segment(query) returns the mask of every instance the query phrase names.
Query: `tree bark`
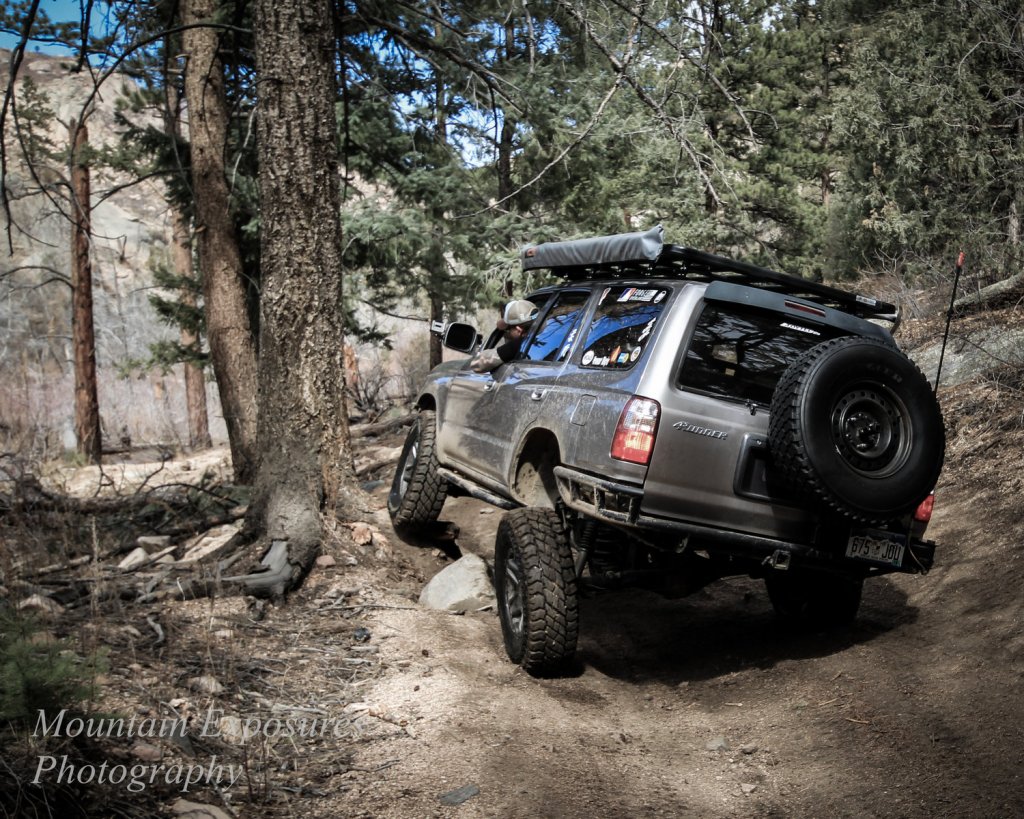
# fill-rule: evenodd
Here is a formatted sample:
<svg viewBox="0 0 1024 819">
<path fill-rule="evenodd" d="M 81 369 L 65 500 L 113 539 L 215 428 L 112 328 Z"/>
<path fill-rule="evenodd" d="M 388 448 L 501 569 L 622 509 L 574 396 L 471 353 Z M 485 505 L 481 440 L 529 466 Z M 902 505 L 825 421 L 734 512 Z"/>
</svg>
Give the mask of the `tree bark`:
<svg viewBox="0 0 1024 819">
<path fill-rule="evenodd" d="M 303 576 L 319 549 L 322 513 L 337 510 L 344 515 L 351 513 L 356 492 L 347 420 L 343 351 L 340 197 L 335 112 L 334 40 L 329 0 L 257 0 L 255 9 L 256 61 L 259 84 L 256 127 L 259 159 L 260 235 L 262 286 L 260 327 L 258 444 L 260 460 L 249 523 L 272 541 L 288 541 L 292 584 Z"/>
<path fill-rule="evenodd" d="M 68 126 L 72 146 L 71 171 L 72 203 L 71 271 L 73 296 L 72 315 L 72 330 L 75 384 L 74 416 L 78 451 L 93 465 L 101 462 L 102 445 L 96 374 L 96 355 L 93 310 L 91 255 L 91 199 L 89 166 L 85 154 L 88 141 L 87 127 L 84 121 L 74 121 Z"/>
<path fill-rule="evenodd" d="M 203 369 L 192 361 L 184 361 L 184 377 L 190 446 L 194 448 L 208 448 L 213 445 L 209 430 L 207 395 Z M 190 281 L 194 280 L 195 274 L 187 224 L 184 216 L 178 207 L 171 205 L 172 233 L 171 255 L 177 276 Z M 180 345 L 186 349 L 198 348 L 199 339 L 197 334 L 183 327 L 180 331 Z M 182 288 L 179 298 L 185 306 L 193 307 L 197 304 L 194 295 L 188 288 Z"/>
<path fill-rule="evenodd" d="M 189 440 L 191 448 L 210 448 L 212 444 L 209 428 L 207 395 L 202 367 L 187 359 L 184 363 L 184 376 Z M 176 275 L 181 279 L 190 283 L 195 282 L 195 275 L 188 219 L 179 206 L 171 201 L 170 206 L 172 229 L 171 256 Z M 176 83 L 165 77 L 166 90 L 165 131 L 170 138 L 176 142 L 181 138 L 181 93 Z M 180 332 L 180 345 L 186 349 L 199 349 L 199 335 L 183 326 Z M 180 290 L 180 299 L 189 309 L 197 306 L 193 291 L 187 286 Z"/>
<path fill-rule="evenodd" d="M 247 309 L 241 256 L 230 211 L 230 191 L 227 181 L 225 163 L 228 120 L 222 65 L 218 55 L 218 31 L 208 27 L 186 28 L 182 40 L 187 57 L 185 86 L 188 108 L 193 190 L 195 202 L 199 262 L 203 284 L 207 336 L 230 444 L 235 480 L 241 483 L 252 483 L 256 467 L 256 352 Z M 219 5 L 217 0 L 183 0 L 182 21 L 187 27 L 213 18 Z"/>
</svg>

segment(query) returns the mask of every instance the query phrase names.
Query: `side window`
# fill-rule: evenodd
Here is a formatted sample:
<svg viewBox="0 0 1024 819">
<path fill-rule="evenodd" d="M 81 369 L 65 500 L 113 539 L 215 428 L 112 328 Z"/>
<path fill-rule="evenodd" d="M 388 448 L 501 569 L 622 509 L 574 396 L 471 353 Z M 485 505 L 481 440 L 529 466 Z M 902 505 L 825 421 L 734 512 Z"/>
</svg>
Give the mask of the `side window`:
<svg viewBox="0 0 1024 819">
<path fill-rule="evenodd" d="M 604 290 L 587 334 L 581 363 L 583 367 L 625 369 L 630 368 L 639 358 L 649 340 L 669 294 L 667 289 L 618 286 Z"/>
<path fill-rule="evenodd" d="M 804 326 L 784 316 L 732 304 L 718 304 L 706 302 L 688 347 L 677 382 L 679 387 L 720 397 L 769 405 L 776 384 L 787 366 L 799 355 L 820 342 L 841 334 L 840 330 L 823 325 Z"/>
<path fill-rule="evenodd" d="M 558 362 L 566 359 L 578 332 L 581 317 L 590 295 L 589 291 L 570 291 L 559 294 L 537 329 L 522 357 L 528 360 Z"/>
</svg>

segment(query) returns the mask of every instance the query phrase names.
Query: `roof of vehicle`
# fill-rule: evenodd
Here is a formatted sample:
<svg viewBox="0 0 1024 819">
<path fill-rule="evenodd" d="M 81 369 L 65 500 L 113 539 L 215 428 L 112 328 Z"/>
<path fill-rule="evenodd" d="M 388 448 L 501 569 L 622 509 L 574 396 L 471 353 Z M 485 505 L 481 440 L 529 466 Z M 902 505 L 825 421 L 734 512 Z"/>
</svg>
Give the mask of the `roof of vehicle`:
<svg viewBox="0 0 1024 819">
<path fill-rule="evenodd" d="M 531 245 L 524 248 L 521 255 L 523 269 L 549 269 L 571 281 L 635 277 L 733 281 L 737 283 L 777 291 L 862 317 L 898 321 L 897 307 L 889 303 L 748 263 L 678 245 L 664 244 L 664 229 L 659 225 L 647 231 Z"/>
</svg>

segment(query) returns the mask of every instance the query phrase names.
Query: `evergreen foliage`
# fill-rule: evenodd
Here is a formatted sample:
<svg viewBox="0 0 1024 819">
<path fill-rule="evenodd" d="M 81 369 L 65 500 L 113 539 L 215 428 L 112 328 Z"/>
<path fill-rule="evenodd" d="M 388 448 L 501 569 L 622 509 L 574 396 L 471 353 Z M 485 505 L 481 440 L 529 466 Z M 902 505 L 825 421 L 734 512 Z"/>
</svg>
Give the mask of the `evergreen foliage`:
<svg viewBox="0 0 1024 819">
<path fill-rule="evenodd" d="M 451 318 L 528 286 L 517 265 L 518 248 L 526 243 L 665 226 L 670 240 L 733 255 L 817 279 L 888 270 L 911 277 L 947 266 L 955 251 L 963 246 L 994 281 L 1019 269 L 1024 155 L 1024 14 L 1013 0 L 900 0 L 890 3 L 843 0 L 656 0 L 637 6 L 565 0 L 498 2 L 342 0 L 334 5 L 339 50 L 337 111 L 344 171 L 345 289 L 348 333 L 387 342 L 369 328 L 356 328 L 356 307 L 367 302 L 386 311 L 410 297 Z M 102 161 L 167 179 L 171 197 L 189 212 L 188 143 L 133 123 L 132 111 L 166 109 L 166 84 L 179 82 L 173 1 L 94 3 L 112 24 L 110 37 L 89 46 L 97 59 L 124 56 L 121 66 L 139 80 L 139 92 L 124 109 L 122 150 Z M 257 175 L 252 117 L 257 86 L 252 59 L 251 8 L 247 0 L 223 0 L 217 19 L 233 120 L 228 146 L 234 209 L 255 318 L 259 287 Z M 47 150 L 38 121 L 45 109 L 27 85 L 17 109 L 23 131 L 36 152 Z M 58 26 L 39 18 L 39 37 L 81 43 L 76 23 Z M 20 1 L 4 11 L 0 25 L 15 32 L 28 6 Z M 167 320 L 195 322 L 195 314 L 161 302 L 157 307 Z"/>
<path fill-rule="evenodd" d="M 36 621 L 0 605 L 0 720 L 22 725 L 35 719 L 41 709 L 53 714 L 65 708 L 73 708 L 92 694 L 91 679 L 101 670 L 102 660 L 96 656 L 83 663 L 64 641 L 48 640 Z"/>
</svg>

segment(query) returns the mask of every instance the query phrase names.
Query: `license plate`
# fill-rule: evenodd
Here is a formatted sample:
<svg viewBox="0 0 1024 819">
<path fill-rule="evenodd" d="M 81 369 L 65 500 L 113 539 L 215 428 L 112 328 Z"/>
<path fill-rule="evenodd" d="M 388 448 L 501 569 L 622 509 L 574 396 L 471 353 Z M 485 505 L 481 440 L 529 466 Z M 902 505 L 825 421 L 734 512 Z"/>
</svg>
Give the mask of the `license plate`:
<svg viewBox="0 0 1024 819">
<path fill-rule="evenodd" d="M 852 558 L 901 567 L 904 554 L 904 544 L 880 535 L 862 534 L 857 534 L 850 537 L 847 545 L 846 556 Z"/>
</svg>

